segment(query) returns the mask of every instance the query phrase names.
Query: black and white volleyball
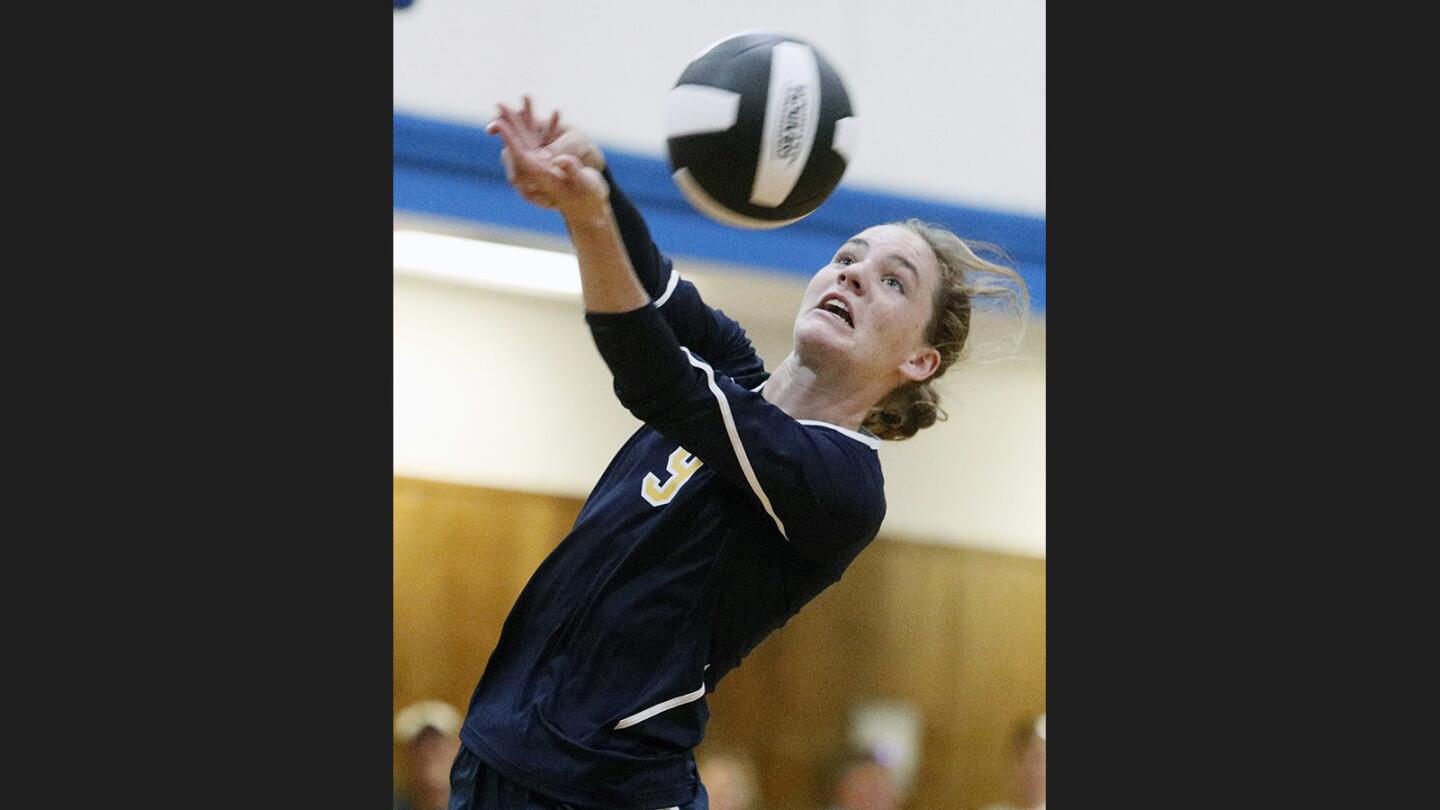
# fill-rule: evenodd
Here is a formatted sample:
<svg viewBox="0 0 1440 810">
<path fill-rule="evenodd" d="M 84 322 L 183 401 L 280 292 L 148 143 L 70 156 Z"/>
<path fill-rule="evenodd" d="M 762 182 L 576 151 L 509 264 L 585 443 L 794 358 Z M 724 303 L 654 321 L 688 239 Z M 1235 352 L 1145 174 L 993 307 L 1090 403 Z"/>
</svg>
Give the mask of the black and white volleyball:
<svg viewBox="0 0 1440 810">
<path fill-rule="evenodd" d="M 765 229 L 781 227 L 809 215 L 824 202 L 839 184 L 855 147 L 857 133 L 848 93 L 837 72 L 812 45 L 795 37 L 771 32 L 749 32 L 730 36 L 710 46 L 689 63 L 668 95 L 666 109 L 667 146 L 671 170 L 677 186 L 696 209 L 715 220 L 738 228 Z"/>
</svg>

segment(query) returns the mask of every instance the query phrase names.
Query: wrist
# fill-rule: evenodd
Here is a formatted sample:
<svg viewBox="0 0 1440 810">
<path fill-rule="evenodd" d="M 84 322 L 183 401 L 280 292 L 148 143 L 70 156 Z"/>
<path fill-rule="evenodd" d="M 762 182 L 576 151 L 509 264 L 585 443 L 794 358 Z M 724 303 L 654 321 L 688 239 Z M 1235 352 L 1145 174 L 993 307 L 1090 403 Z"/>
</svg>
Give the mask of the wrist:
<svg viewBox="0 0 1440 810">
<path fill-rule="evenodd" d="M 572 234 L 608 230 L 615 227 L 615 220 L 607 199 L 602 201 L 599 205 L 587 205 L 560 211 L 567 228 Z"/>
</svg>

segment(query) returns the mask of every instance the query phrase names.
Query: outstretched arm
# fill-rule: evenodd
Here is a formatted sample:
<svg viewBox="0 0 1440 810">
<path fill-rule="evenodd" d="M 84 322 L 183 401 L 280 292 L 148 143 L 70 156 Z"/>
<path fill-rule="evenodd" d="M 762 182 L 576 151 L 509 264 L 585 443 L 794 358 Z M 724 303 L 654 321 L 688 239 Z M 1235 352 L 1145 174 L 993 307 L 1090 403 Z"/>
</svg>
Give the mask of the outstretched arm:
<svg viewBox="0 0 1440 810">
<path fill-rule="evenodd" d="M 529 202 L 560 211 L 579 260 L 586 319 L 599 352 L 613 374 L 616 396 L 636 417 L 694 455 L 751 496 L 772 521 L 778 533 L 834 578 L 875 534 L 884 515 L 883 485 L 871 443 L 858 433 L 800 423 L 729 372 L 679 344 L 667 318 L 676 316 L 683 327 L 694 329 L 689 319 L 706 323 L 700 329 L 722 338 L 721 314 L 705 307 L 692 287 L 677 289 L 671 302 L 683 308 L 664 316 L 634 271 L 610 201 L 611 189 L 602 173 L 573 154 L 555 153 L 556 116 L 546 125 L 535 121 L 528 102 L 518 112 L 503 106 L 490 131 L 505 140 L 504 159 L 513 185 Z M 735 342 L 724 338 L 710 344 L 720 349 Z"/>
<path fill-rule="evenodd" d="M 543 148 L 553 156 L 569 155 L 578 159 L 583 166 L 600 172 L 608 184 L 610 209 L 632 269 L 644 289 L 674 333 L 679 342 L 709 360 L 719 370 L 734 377 L 750 379 L 763 372 L 763 363 L 740 325 L 720 311 L 707 306 L 693 284 L 680 278 L 672 263 L 654 243 L 645 220 L 609 172 L 603 152 L 583 132 L 562 123 L 558 111 L 542 123 L 536 121 L 530 98 L 526 95 L 523 106 L 512 115 L 533 132 L 535 148 Z M 501 152 L 508 179 L 527 202 L 557 211 L 556 203 L 522 173 L 517 174 L 515 157 L 508 148 Z"/>
<path fill-rule="evenodd" d="M 559 154 L 548 145 L 558 122 L 558 113 L 546 125 L 534 120 L 528 96 L 520 112 L 499 104 L 500 115 L 486 130 L 501 137 L 506 146 L 502 155 L 513 185 L 531 202 L 559 211 L 564 220 L 579 262 L 584 306 L 588 312 L 613 313 L 633 311 L 650 303 L 651 298 L 634 273 L 609 202 L 609 186 L 602 174 L 571 154 Z"/>
</svg>

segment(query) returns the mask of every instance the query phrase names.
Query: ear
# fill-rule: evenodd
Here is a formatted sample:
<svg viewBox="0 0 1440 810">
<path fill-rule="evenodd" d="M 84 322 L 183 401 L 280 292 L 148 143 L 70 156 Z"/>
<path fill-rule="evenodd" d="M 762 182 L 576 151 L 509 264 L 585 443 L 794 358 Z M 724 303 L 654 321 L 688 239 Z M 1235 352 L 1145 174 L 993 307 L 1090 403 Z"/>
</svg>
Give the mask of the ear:
<svg viewBox="0 0 1440 810">
<path fill-rule="evenodd" d="M 928 379 L 935 374 L 940 364 L 941 358 L 940 353 L 932 347 L 927 347 L 903 362 L 899 369 L 902 375 L 907 379 L 914 382 L 920 382 Z"/>
</svg>

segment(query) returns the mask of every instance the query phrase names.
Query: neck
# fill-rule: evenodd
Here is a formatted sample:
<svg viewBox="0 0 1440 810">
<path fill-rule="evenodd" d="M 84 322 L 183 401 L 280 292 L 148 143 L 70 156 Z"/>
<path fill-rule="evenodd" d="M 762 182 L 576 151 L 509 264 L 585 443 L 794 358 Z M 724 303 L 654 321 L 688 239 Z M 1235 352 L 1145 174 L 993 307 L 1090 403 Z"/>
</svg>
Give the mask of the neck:
<svg viewBox="0 0 1440 810">
<path fill-rule="evenodd" d="M 887 389 L 877 391 L 871 386 L 856 387 L 855 382 L 842 371 L 828 374 L 803 364 L 792 351 L 773 373 L 762 390 L 762 396 L 795 419 L 822 421 L 852 430 L 858 430 L 872 407 L 884 396 Z"/>
</svg>

